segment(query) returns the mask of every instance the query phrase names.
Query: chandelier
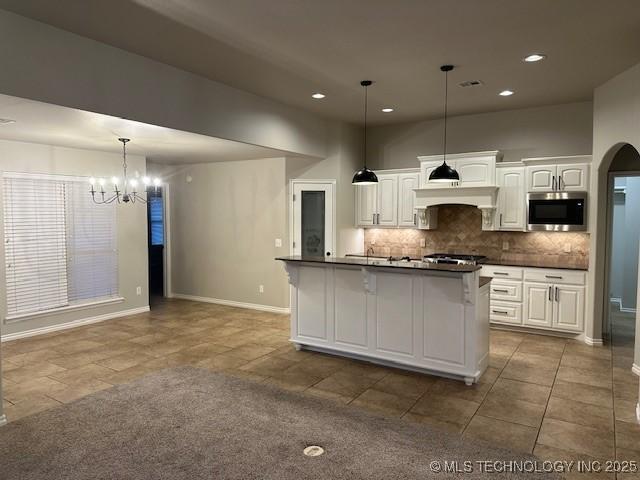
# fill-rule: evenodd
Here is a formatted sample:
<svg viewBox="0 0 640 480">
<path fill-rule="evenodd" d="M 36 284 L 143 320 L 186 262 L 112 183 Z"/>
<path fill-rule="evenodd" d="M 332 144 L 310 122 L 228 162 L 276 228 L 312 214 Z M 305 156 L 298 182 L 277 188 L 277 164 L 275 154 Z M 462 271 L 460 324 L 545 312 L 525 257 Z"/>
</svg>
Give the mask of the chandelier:
<svg viewBox="0 0 640 480">
<path fill-rule="evenodd" d="M 92 177 L 89 181 L 91 186 L 90 193 L 95 204 L 109 204 L 115 201 L 118 203 L 134 203 L 138 202 L 147 203 L 147 187 L 153 184 L 156 192 L 162 181 L 158 178 L 154 178 L 152 182 L 148 177 L 142 177 L 141 181 L 144 192 L 136 191 L 140 183 L 137 178 L 127 178 L 127 171 L 126 144 L 131 140 L 127 138 L 118 138 L 123 146 L 123 176 L 122 180 L 115 176 L 111 178 L 110 184 L 111 192 L 105 191 L 106 180 L 102 178 L 96 179 Z M 96 182 L 98 189 L 96 191 Z"/>
</svg>

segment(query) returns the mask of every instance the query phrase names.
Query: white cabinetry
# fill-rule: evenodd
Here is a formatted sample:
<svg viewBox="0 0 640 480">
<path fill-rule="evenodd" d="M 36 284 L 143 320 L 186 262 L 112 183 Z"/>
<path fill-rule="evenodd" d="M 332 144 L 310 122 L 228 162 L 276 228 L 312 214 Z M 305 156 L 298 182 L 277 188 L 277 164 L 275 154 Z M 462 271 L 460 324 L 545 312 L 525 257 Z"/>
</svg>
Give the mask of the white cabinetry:
<svg viewBox="0 0 640 480">
<path fill-rule="evenodd" d="M 525 228 L 525 171 L 523 166 L 502 166 L 497 169 L 497 182 L 499 187 L 497 201 L 497 207 L 496 228 L 499 230 L 514 231 L 523 231 Z"/>
<path fill-rule="evenodd" d="M 407 173 L 398 174 L 398 226 L 403 227 L 416 227 L 418 223 L 417 213 L 414 208 L 415 204 L 415 194 L 414 190 L 419 187 L 419 172 Z"/>
<path fill-rule="evenodd" d="M 499 151 L 490 151 L 488 152 L 475 152 L 460 154 L 455 154 L 447 155 L 446 160 L 448 165 L 457 170 L 461 181 L 451 183 L 451 188 L 462 187 L 475 187 L 494 186 L 496 183 L 496 161 Z M 444 155 L 435 155 L 431 156 L 419 156 L 420 166 L 420 188 L 442 188 L 449 184 L 435 183 L 429 182 L 429 176 L 434 169 L 441 165 L 444 159 Z"/>
<path fill-rule="evenodd" d="M 569 157 L 530 158 L 522 160 L 527 166 L 527 182 L 528 192 L 573 191 L 588 191 L 589 187 L 589 175 L 591 156 L 574 156 Z"/>
<path fill-rule="evenodd" d="M 519 326 L 564 332 L 582 332 L 584 327 L 584 312 L 586 276 L 583 271 L 526 267 L 527 268 L 484 265 L 482 275 L 492 277 L 490 292 L 490 319 L 492 323 Z"/>
<path fill-rule="evenodd" d="M 416 195 L 414 190 L 419 188 L 420 175 L 418 169 L 407 169 L 399 171 L 377 171 L 378 183 L 374 185 L 356 186 L 356 227 L 395 227 L 429 229 L 437 228 L 437 208 L 417 210 L 415 206 Z"/>
</svg>

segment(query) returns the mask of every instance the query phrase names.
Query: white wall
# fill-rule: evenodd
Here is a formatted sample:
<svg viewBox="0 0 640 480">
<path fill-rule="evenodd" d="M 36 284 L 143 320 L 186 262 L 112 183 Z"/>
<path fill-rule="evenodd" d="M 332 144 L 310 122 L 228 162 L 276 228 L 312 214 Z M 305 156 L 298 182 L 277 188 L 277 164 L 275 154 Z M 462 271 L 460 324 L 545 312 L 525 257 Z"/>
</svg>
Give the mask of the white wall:
<svg viewBox="0 0 640 480">
<path fill-rule="evenodd" d="M 610 285 L 609 289 L 611 298 L 622 300 L 623 290 L 623 274 L 625 266 L 625 217 L 626 199 L 624 194 L 617 192 L 614 196 L 612 227 L 611 264 L 610 273 Z M 626 177 L 617 177 L 615 180 L 615 187 L 626 187 Z"/>
<path fill-rule="evenodd" d="M 622 308 L 631 310 L 635 310 L 637 304 L 638 276 L 639 247 L 640 231 L 640 177 L 627 177 L 627 187 L 625 213 L 625 223 L 624 236 L 625 240 L 624 251 L 625 267 L 623 271 L 622 300 Z"/>
<path fill-rule="evenodd" d="M 0 77 L 0 93 L 105 114 L 176 129 L 288 151 L 297 154 L 324 158 L 326 154 L 327 121 L 309 113 L 204 78 L 166 65 L 50 26 L 0 9 L 0 63 L 2 70 Z"/>
<path fill-rule="evenodd" d="M 113 304 L 49 315 L 38 316 L 33 318 L 11 323 L 1 323 L 0 328 L 3 336 L 57 325 L 100 315 L 113 314 L 122 311 L 148 306 L 147 229 L 147 219 L 145 205 L 117 205 L 117 220 L 119 293 L 125 300 L 121 303 Z M 0 171 L 54 174 L 108 178 L 115 175 L 121 176 L 122 162 L 121 155 L 109 153 L 36 144 L 0 140 Z M 5 265 L 3 249 L 0 245 L 0 267 L 2 271 L 0 286 L 0 305 L 3 321 L 6 314 L 6 302 L 4 282 L 4 271 Z M 143 176 L 146 169 L 144 157 L 128 155 L 129 172 L 137 171 Z M 3 221 L 2 198 L 0 194 L 0 233 Z M 136 289 L 139 285 L 142 289 L 142 295 L 136 295 Z"/>
<path fill-rule="evenodd" d="M 586 333 L 588 337 L 598 340 L 602 338 L 602 321 L 606 298 L 604 287 L 606 242 L 607 180 L 609 168 L 616 153 L 626 144 L 631 145 L 640 152 L 640 73 L 640 63 L 605 83 L 594 90 L 594 118 L 593 159 L 590 194 L 590 219 L 591 231 L 590 265 L 588 277 L 590 287 L 587 302 Z M 640 365 L 640 343 L 636 337 L 635 365 Z M 640 331 L 640 315 L 636 314 L 636 336 Z"/>
<path fill-rule="evenodd" d="M 581 102 L 568 104 L 458 116 L 448 119 L 447 152 L 454 153 L 475 151 L 500 150 L 503 154 L 503 161 L 516 161 L 526 157 L 591 154 L 592 148 L 592 114 L 593 106 L 591 102 Z M 416 157 L 420 155 L 442 154 L 443 144 L 443 120 L 439 119 L 397 125 L 373 127 L 368 135 L 368 158 L 373 167 L 380 169 L 414 167 L 418 165 Z"/>
<path fill-rule="evenodd" d="M 281 265 L 273 259 L 285 253 L 283 247 L 275 248 L 275 238 L 285 239 L 287 227 L 286 210 L 285 158 L 222 162 L 179 166 L 165 178 L 170 187 L 172 293 L 176 294 L 273 307 L 281 309 L 287 308 L 289 299 L 286 277 Z M 264 285 L 264 293 L 259 293 L 259 285 Z"/>
</svg>

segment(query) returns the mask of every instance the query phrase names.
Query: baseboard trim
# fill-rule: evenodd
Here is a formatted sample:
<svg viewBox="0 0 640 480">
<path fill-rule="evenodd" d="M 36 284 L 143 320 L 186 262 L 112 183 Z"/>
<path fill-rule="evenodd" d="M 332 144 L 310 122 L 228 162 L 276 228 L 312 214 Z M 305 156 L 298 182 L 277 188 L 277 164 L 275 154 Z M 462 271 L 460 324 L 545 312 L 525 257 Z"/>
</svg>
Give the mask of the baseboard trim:
<svg viewBox="0 0 640 480">
<path fill-rule="evenodd" d="M 640 376 L 640 365 L 634 363 L 632 366 L 632 372 L 637 375 Z"/>
<path fill-rule="evenodd" d="M 206 297 L 183 294 L 172 292 L 170 296 L 172 298 L 210 303 L 255 310 L 283 314 L 290 314 L 290 308 L 249 303 Z"/>
<path fill-rule="evenodd" d="M 7 418 L 5 414 L 1 415 L 0 416 L 0 428 L 8 423 Z"/>
<path fill-rule="evenodd" d="M 636 406 L 636 419 L 639 424 L 640 422 L 640 402 L 638 402 Z"/>
<path fill-rule="evenodd" d="M 80 319 L 60 324 L 33 329 L 25 331 L 2 335 L 0 339 L 2 343 L 14 340 L 40 335 L 57 331 L 69 329 L 84 325 L 96 323 L 112 319 L 146 312 L 150 311 L 150 307 L 148 306 L 129 309 Z"/>
<path fill-rule="evenodd" d="M 584 341 L 587 345 L 592 346 L 602 346 L 603 344 L 603 340 L 601 339 L 597 339 L 586 336 L 585 335 Z"/>
</svg>

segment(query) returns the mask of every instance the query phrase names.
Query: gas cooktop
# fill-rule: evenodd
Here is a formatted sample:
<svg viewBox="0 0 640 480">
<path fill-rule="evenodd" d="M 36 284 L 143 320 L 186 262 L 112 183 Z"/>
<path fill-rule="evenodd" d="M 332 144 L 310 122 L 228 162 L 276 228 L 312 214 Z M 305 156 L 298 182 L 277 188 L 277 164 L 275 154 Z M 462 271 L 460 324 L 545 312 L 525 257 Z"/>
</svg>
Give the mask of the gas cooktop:
<svg viewBox="0 0 640 480">
<path fill-rule="evenodd" d="M 486 260 L 486 256 L 465 254 L 455 254 L 437 253 L 432 254 L 423 256 L 423 261 L 430 263 L 464 264 L 470 265 L 474 265 L 482 263 Z"/>
</svg>

